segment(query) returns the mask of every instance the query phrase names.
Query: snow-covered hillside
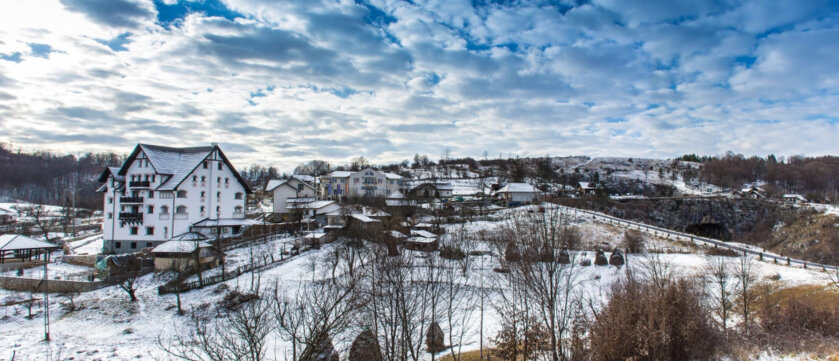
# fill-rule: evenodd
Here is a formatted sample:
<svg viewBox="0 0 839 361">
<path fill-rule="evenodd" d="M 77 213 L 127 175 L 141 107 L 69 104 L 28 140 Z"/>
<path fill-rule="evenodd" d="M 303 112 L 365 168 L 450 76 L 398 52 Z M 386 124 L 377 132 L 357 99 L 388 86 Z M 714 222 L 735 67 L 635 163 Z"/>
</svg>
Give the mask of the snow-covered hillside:
<svg viewBox="0 0 839 361">
<path fill-rule="evenodd" d="M 83 294 L 76 298 L 77 310 L 68 313 L 62 305 L 67 303 L 67 298 L 56 295 L 50 296 L 51 343 L 42 342 L 44 322 L 39 306 L 33 308 L 34 318 L 27 318 L 28 310 L 24 305 L 5 306 L 0 321 L 0 342 L 7 346 L 0 354 L 0 360 L 9 360 L 14 352 L 15 360 L 46 360 L 48 355 L 90 360 L 168 359 L 157 343 L 159 339 L 165 342 L 187 322 L 188 317 L 175 315 L 175 295 L 158 296 L 157 287 L 165 281 L 151 274 L 140 278 L 137 294 L 139 301 L 132 303 L 124 292 L 115 286 L 108 287 Z M 328 256 L 335 243 L 316 250 L 311 250 L 258 274 L 246 274 L 225 283 L 229 289 L 248 290 L 257 278 L 260 289 L 264 292 L 277 285 L 290 292 L 302 284 L 312 281 L 314 260 Z M 693 278 L 702 271 L 706 261 L 705 256 L 696 253 L 691 245 L 670 243 L 667 239 L 651 238 L 649 244 L 651 248 L 677 253 L 662 254 L 662 259 L 672 264 L 681 276 Z M 586 217 L 570 219 L 580 229 L 585 243 L 579 257 L 592 257 L 592 248 L 618 245 L 624 230 L 615 226 L 596 223 Z M 827 282 L 826 276 L 820 272 L 760 262 L 758 269 L 759 280 L 786 286 L 811 283 L 820 284 Z M 590 266 L 581 268 L 580 278 L 584 292 L 600 302 L 604 299 L 611 285 L 627 268 Z M 445 226 L 449 235 L 462 232 L 497 231 L 516 213 L 534 211 L 533 206 L 500 211 L 487 220 Z M 476 287 L 481 281 L 488 285 L 499 276 L 492 270 L 500 266 L 498 255 L 471 255 L 472 273 L 466 282 Z M 292 238 L 286 238 L 255 247 L 243 247 L 230 252 L 228 259 L 231 266 L 247 263 L 253 253 L 271 253 L 278 257 L 280 252 L 289 248 Z M 185 309 L 215 307 L 224 296 L 224 292 L 217 292 L 218 284 L 185 293 L 182 298 Z M 472 311 L 463 347 L 463 351 L 478 348 L 477 315 Z M 499 328 L 498 318 L 489 306 L 485 315 L 485 343 L 489 343 Z M 288 345 L 278 337 L 270 337 L 268 353 L 272 359 L 282 360 Z M 40 296 L 0 290 L 0 302 L 7 303 L 33 296 Z M 342 354 L 348 351 L 350 339 L 344 337 L 335 339 L 336 346 Z M 630 255 L 627 260 L 629 267 L 642 261 L 641 256 Z M 489 293 L 490 301 L 498 297 L 497 292 L 506 292 L 501 288 Z M 491 250 L 487 245 L 476 244 L 475 249 Z M 409 253 L 415 257 L 424 257 L 423 253 Z M 770 282 L 769 277 L 780 279 Z"/>
</svg>

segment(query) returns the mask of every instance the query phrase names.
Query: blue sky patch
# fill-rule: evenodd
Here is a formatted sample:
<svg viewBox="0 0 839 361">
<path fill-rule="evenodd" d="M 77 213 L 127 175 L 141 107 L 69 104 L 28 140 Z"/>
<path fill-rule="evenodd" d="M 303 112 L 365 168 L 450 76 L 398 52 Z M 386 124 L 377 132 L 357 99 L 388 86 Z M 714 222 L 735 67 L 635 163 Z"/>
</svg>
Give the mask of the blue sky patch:
<svg viewBox="0 0 839 361">
<path fill-rule="evenodd" d="M 30 48 L 32 53 L 35 57 L 47 58 L 52 51 L 52 47 L 47 44 L 33 43 L 29 43 Z"/>
<path fill-rule="evenodd" d="M 7 54 L 0 54 L 0 59 L 17 63 L 21 62 L 21 53 L 19 52 L 13 52 L 15 53 Z"/>
<path fill-rule="evenodd" d="M 129 50 L 124 46 L 132 41 L 128 39 L 131 34 L 130 32 L 125 32 L 110 40 L 96 39 L 98 43 L 108 46 L 111 50 L 119 52 L 120 51 L 125 51 Z"/>
<path fill-rule="evenodd" d="M 237 18 L 244 17 L 243 14 L 237 12 L 230 9 L 220 0 L 199 0 L 193 1 L 181 0 L 174 4 L 170 5 L 165 4 L 162 0 L 153 0 L 154 5 L 157 10 L 157 21 L 167 29 L 174 23 L 184 18 L 191 13 L 202 13 L 208 16 L 221 17 L 230 20 Z"/>
</svg>

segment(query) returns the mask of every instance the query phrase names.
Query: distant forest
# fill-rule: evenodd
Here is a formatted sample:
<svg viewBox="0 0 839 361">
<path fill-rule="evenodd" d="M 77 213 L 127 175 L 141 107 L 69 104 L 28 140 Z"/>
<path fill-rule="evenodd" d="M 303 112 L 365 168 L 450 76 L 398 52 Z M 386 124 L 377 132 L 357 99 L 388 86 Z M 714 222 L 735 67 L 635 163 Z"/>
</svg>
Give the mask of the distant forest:
<svg viewBox="0 0 839 361">
<path fill-rule="evenodd" d="M 70 198 L 71 190 L 76 189 L 76 207 L 101 209 L 102 196 L 94 192 L 99 185 L 96 179 L 106 166 L 120 166 L 126 155 L 111 153 L 60 154 L 42 151 L 27 153 L 11 150 L 7 144 L 0 144 L 0 202 L 4 198 L 47 204 L 62 205 Z M 685 180 L 693 179 L 731 189 L 760 181 L 766 182 L 765 189 L 771 193 L 800 193 L 812 200 L 839 199 L 839 156 L 804 157 L 796 156 L 778 159 L 774 156 L 762 157 L 747 157 L 729 152 L 721 156 L 700 156 L 689 154 L 676 159 L 701 163 L 699 171 L 690 168 L 680 171 Z M 587 175 L 555 169 L 549 158 L 519 158 L 476 160 L 472 158 L 450 158 L 446 155 L 436 163 L 424 155 L 416 155 L 412 162 L 406 161 L 378 166 L 383 170 L 399 172 L 399 168 L 446 168 L 457 165 L 464 166 L 472 172 L 485 173 L 478 166 L 495 166 L 495 171 L 489 170 L 490 175 L 500 177 L 502 181 L 522 181 L 526 179 L 536 180 L 539 184 L 556 183 L 572 185 L 581 180 L 597 181 L 597 173 L 594 179 Z M 322 175 L 332 170 L 355 170 L 371 165 L 364 157 L 353 158 L 351 164 L 334 167 L 321 159 L 299 164 L 292 173 L 298 174 Z M 240 168 L 244 179 L 253 187 L 264 185 L 268 180 L 289 176 L 272 166 L 252 165 Z M 621 193 L 625 190 L 615 189 Z"/>
<path fill-rule="evenodd" d="M 808 157 L 802 156 L 791 156 L 785 159 L 777 159 L 773 154 L 765 158 L 755 156 L 748 157 L 730 152 L 723 156 L 711 157 L 698 157 L 694 155 L 683 156 L 681 160 L 700 161 L 702 165 L 700 175 L 702 181 L 723 187 L 735 189 L 745 184 L 752 184 L 759 181 L 767 182 L 764 187 L 767 191 L 777 193 L 798 193 L 804 195 L 809 199 L 818 201 L 827 198 L 835 200 L 839 199 L 839 157 L 833 156 Z"/>
<path fill-rule="evenodd" d="M 95 209 L 101 208 L 102 196 L 94 192 L 99 185 L 95 180 L 105 167 L 119 165 L 125 156 L 112 153 L 86 153 L 80 156 L 39 151 L 32 153 L 14 152 L 5 144 L 0 144 L 0 195 L 10 199 L 44 204 L 63 205 L 65 201 L 72 202 L 72 189 L 76 190 L 75 202 L 77 207 Z"/>
</svg>

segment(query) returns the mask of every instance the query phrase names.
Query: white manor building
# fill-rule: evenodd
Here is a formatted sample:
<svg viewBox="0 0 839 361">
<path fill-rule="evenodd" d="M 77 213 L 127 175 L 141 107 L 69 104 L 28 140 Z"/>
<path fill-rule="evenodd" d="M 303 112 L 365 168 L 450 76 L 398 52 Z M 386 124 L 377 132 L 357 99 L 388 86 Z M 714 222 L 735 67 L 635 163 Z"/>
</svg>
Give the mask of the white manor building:
<svg viewBox="0 0 839 361">
<path fill-rule="evenodd" d="M 216 143 L 206 147 L 180 148 L 138 144 L 121 167 L 111 167 L 105 170 L 98 180 L 104 184 L 98 189 L 104 194 L 103 226 L 104 253 L 135 252 L 156 246 L 178 235 L 195 230 L 215 233 L 209 237 L 223 237 L 233 235 L 241 231 L 241 227 L 248 224 L 244 212 L 249 188 Z M 224 225 L 214 228 L 201 226 L 208 223 Z"/>
<path fill-rule="evenodd" d="M 323 199 L 342 199 L 346 197 L 385 197 L 398 191 L 403 193 L 407 193 L 409 185 L 407 180 L 397 174 L 382 172 L 370 168 L 366 168 L 356 172 L 348 171 L 335 171 L 320 178 L 320 197 Z"/>
</svg>

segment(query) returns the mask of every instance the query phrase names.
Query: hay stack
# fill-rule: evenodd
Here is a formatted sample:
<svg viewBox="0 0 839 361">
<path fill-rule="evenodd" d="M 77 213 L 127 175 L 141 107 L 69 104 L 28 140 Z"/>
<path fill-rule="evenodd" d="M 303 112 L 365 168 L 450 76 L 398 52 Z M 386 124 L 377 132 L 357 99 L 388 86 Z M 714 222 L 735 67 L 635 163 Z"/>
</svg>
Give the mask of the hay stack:
<svg viewBox="0 0 839 361">
<path fill-rule="evenodd" d="M 613 251 L 608 262 L 612 265 L 620 267 L 621 266 L 625 264 L 625 260 L 621 250 L 616 247 Z"/>
<path fill-rule="evenodd" d="M 360 333 L 353 342 L 351 346 L 348 361 L 382 361 L 383 359 L 378 341 L 376 337 L 369 329 L 366 329 Z"/>
<path fill-rule="evenodd" d="M 604 252 L 602 250 L 598 250 L 596 253 L 594 264 L 598 266 L 606 266 L 609 264 Z"/>
<path fill-rule="evenodd" d="M 444 342 L 444 334 L 438 322 L 434 321 L 430 326 L 427 333 L 426 338 L 427 347 L 428 351 L 432 353 L 436 353 L 442 351 L 446 349 Z"/>
</svg>

